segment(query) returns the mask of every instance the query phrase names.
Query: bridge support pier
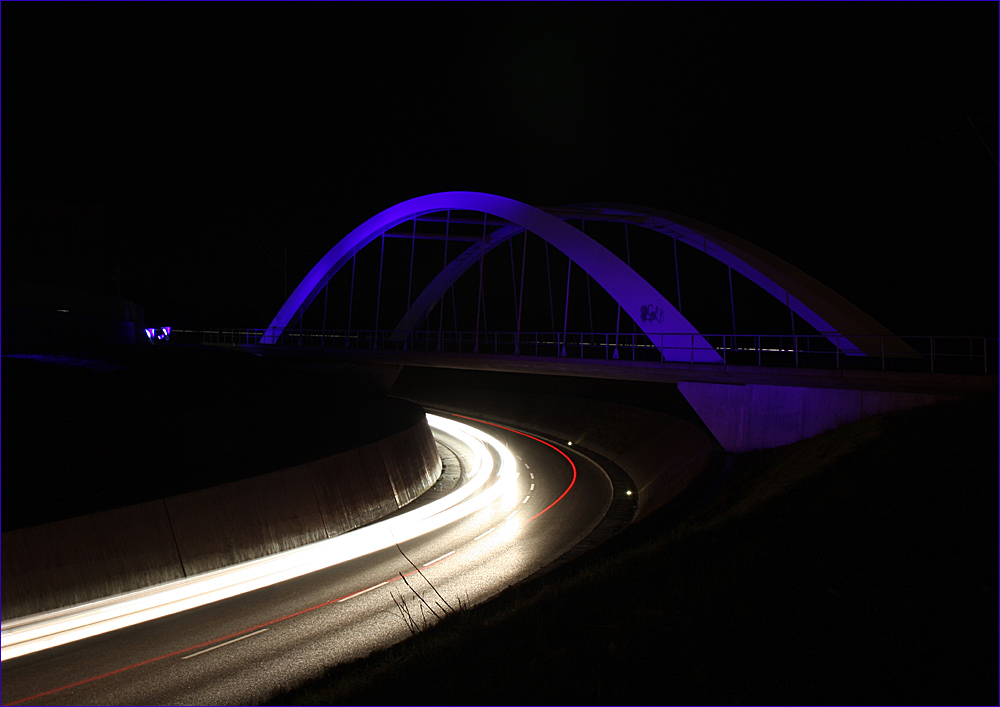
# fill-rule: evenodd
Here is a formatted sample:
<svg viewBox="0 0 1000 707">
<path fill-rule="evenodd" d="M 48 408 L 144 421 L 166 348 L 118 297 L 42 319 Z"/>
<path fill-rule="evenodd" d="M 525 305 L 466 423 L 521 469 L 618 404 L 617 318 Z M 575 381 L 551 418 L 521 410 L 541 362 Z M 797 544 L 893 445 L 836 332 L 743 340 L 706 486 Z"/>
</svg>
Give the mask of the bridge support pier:
<svg viewBox="0 0 1000 707">
<path fill-rule="evenodd" d="M 881 391 L 816 388 L 753 384 L 737 385 L 695 382 L 678 382 L 678 389 L 727 452 L 740 452 L 781 446 L 814 436 L 828 430 L 881 413 L 912 408 L 937 402 L 956 399 L 961 396 Z"/>
</svg>

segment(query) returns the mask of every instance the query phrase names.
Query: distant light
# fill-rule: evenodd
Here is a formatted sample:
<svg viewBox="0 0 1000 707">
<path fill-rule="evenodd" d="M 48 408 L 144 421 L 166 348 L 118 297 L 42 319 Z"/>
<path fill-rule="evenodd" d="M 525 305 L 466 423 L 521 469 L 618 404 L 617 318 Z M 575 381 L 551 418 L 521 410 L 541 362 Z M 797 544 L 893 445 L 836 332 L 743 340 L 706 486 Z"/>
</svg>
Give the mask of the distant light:
<svg viewBox="0 0 1000 707">
<path fill-rule="evenodd" d="M 568 446 L 572 446 L 572 441 L 568 441 L 567 444 Z"/>
<path fill-rule="evenodd" d="M 69 310 L 65 309 L 58 309 L 55 311 L 65 313 L 69 313 Z"/>
<path fill-rule="evenodd" d="M 148 328 L 144 329 L 146 335 L 149 340 L 153 342 L 158 341 L 169 341 L 171 331 L 171 327 L 167 326 L 166 327 Z"/>
<path fill-rule="evenodd" d="M 626 495 L 630 496 L 632 495 L 632 491 L 631 490 L 627 490 Z"/>
</svg>

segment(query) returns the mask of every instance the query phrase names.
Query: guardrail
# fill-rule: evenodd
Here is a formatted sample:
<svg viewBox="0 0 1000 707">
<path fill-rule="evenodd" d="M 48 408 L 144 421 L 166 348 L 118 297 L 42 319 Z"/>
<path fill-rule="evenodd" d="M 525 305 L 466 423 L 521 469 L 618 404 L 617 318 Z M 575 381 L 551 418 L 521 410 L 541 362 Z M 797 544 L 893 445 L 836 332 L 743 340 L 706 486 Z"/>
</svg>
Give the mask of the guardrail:
<svg viewBox="0 0 1000 707">
<path fill-rule="evenodd" d="M 662 362 L 666 351 L 684 352 L 669 359 L 696 362 L 696 352 L 710 348 L 720 355 L 724 364 L 801 368 L 955 373 L 988 375 L 997 370 L 998 342 L 996 338 L 965 336 L 850 336 L 852 343 L 875 354 L 846 353 L 838 344 L 841 338 L 847 347 L 847 336 L 834 336 L 834 343 L 825 335 L 706 334 L 670 333 L 648 335 L 644 333 L 413 331 L 401 335 L 389 330 L 285 330 L 274 345 L 338 349 L 409 351 L 474 354 L 547 356 L 588 360 Z M 239 346 L 259 344 L 266 329 L 175 330 L 173 338 L 207 344 Z"/>
</svg>

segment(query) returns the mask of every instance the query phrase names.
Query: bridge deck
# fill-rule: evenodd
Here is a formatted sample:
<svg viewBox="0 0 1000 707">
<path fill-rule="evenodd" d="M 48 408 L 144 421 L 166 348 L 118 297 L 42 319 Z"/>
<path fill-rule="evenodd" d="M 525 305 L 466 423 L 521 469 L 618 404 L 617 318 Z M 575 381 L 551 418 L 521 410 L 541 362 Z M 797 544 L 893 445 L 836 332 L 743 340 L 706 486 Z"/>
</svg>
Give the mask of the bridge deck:
<svg viewBox="0 0 1000 707">
<path fill-rule="evenodd" d="M 998 390 L 997 375 L 971 375 L 963 374 L 776 367 L 717 364 L 561 358 L 544 356 L 379 350 L 333 349 L 249 344 L 239 348 L 264 355 L 285 356 L 321 362 L 395 366 L 412 366 L 613 379 L 674 383 L 681 382 L 699 382 L 738 385 L 767 385 L 954 395 L 967 395 Z"/>
</svg>

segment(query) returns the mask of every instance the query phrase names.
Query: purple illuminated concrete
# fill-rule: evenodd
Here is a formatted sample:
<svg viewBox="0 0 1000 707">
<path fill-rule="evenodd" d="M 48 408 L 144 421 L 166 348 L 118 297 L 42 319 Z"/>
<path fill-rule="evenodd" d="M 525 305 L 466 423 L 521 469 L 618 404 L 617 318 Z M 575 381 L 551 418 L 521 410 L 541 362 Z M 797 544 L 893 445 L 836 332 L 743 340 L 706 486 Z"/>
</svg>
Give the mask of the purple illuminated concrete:
<svg viewBox="0 0 1000 707">
<path fill-rule="evenodd" d="M 454 258 L 417 297 L 394 331 L 400 337 L 420 324 L 451 285 L 486 253 L 515 235 L 529 230 L 567 255 L 609 293 L 661 351 L 665 360 L 720 364 L 721 359 L 688 320 L 636 272 L 601 245 L 562 219 L 577 218 L 636 224 L 681 241 L 741 273 L 792 310 L 848 355 L 914 352 L 887 329 L 837 293 L 780 258 L 732 234 L 688 218 L 648 208 L 617 204 L 587 204 L 543 210 L 505 197 L 475 192 L 444 192 L 408 200 L 383 211 L 356 228 L 328 252 L 297 287 L 270 324 L 261 343 L 274 343 L 290 323 L 308 306 L 334 274 L 359 250 L 390 228 L 422 215 L 450 209 L 480 211 L 504 218 L 513 225 L 501 227 Z M 661 336 L 660 331 L 680 336 Z"/>
<path fill-rule="evenodd" d="M 786 445 L 873 415 L 956 399 L 961 396 L 889 391 L 855 390 L 767 385 L 735 385 L 695 382 L 678 382 L 678 389 L 727 452 L 734 453 Z"/>
<path fill-rule="evenodd" d="M 563 219 L 589 219 L 618 223 L 632 223 L 683 242 L 739 272 L 805 320 L 845 354 L 913 354 L 912 350 L 883 326 L 834 291 L 782 259 L 732 234 L 692 219 L 645 207 L 603 203 L 579 205 L 567 208 L 545 208 L 546 212 Z M 477 263 L 480 257 L 525 229 L 511 226 L 493 232 L 483 241 L 472 244 L 440 273 L 415 300 L 396 328 L 397 335 L 414 329 L 424 319 L 446 290 L 470 267 Z M 685 360 L 681 355 L 666 360 Z M 580 231 L 580 238 L 588 238 Z"/>
<path fill-rule="evenodd" d="M 585 271 L 619 303 L 623 309 L 662 351 L 665 360 L 717 363 L 722 359 L 687 320 L 657 291 L 619 258 L 582 232 L 545 211 L 508 198 L 478 192 L 446 192 L 414 198 L 386 209 L 356 228 L 332 248 L 302 280 L 271 322 L 261 340 L 265 344 L 275 343 L 285 329 L 315 298 L 333 275 L 358 251 L 387 230 L 420 215 L 449 209 L 480 211 L 498 216 L 537 235 L 561 251 Z M 660 332 L 671 332 L 663 337 Z"/>
<path fill-rule="evenodd" d="M 794 266 L 760 247 L 725 231 L 690 218 L 646 207 L 605 203 L 575 205 L 565 209 L 550 209 L 554 213 L 565 218 L 599 217 L 602 221 L 635 223 L 643 228 L 662 233 L 701 251 L 743 275 L 788 307 L 813 327 L 844 353 L 878 355 L 883 353 L 914 354 L 913 350 L 882 325 L 840 295 Z"/>
</svg>

